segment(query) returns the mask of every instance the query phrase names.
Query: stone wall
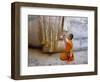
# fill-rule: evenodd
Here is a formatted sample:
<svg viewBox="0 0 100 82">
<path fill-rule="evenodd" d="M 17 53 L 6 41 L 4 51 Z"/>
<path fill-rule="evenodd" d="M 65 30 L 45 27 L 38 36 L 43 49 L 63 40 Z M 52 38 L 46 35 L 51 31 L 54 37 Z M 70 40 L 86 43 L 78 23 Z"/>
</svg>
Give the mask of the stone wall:
<svg viewBox="0 0 100 82">
<path fill-rule="evenodd" d="M 88 18 L 86 17 L 64 17 L 64 22 L 65 20 L 64 25 L 64 29 L 73 34 L 74 36 L 73 42 L 74 46 L 74 49 L 77 50 L 82 50 L 87 49 L 88 41 Z"/>
</svg>

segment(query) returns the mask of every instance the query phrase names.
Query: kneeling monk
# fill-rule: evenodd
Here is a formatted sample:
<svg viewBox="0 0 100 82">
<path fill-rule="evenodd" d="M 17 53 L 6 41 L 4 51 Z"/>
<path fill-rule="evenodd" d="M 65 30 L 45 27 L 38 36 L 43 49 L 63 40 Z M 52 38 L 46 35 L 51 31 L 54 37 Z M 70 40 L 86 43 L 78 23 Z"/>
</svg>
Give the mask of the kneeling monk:
<svg viewBox="0 0 100 82">
<path fill-rule="evenodd" d="M 73 49 L 73 44 L 72 40 L 73 38 L 73 34 L 69 34 L 67 38 L 65 35 L 63 36 L 65 44 L 65 50 L 62 54 L 61 52 L 60 59 L 63 61 L 67 61 L 65 62 L 69 63 L 74 60 L 74 57 L 72 49 Z"/>
</svg>

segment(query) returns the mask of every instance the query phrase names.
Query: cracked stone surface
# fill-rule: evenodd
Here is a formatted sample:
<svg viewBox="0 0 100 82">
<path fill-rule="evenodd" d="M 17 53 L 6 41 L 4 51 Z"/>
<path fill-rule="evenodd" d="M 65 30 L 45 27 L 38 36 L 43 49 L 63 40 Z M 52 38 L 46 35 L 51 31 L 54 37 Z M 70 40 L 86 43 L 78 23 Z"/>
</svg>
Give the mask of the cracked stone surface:
<svg viewBox="0 0 100 82">
<path fill-rule="evenodd" d="M 35 49 L 29 48 L 28 62 L 28 66 L 46 66 L 59 65 L 69 65 L 65 62 L 67 61 L 62 61 L 59 59 L 60 53 L 48 54 L 44 54 L 41 50 L 37 49 Z M 88 59 L 86 58 L 88 58 L 87 54 L 87 50 L 82 51 L 84 50 L 80 51 L 76 51 L 74 52 L 75 60 L 70 64 L 76 64 L 74 65 L 81 64 L 87 64 L 88 63 Z"/>
</svg>

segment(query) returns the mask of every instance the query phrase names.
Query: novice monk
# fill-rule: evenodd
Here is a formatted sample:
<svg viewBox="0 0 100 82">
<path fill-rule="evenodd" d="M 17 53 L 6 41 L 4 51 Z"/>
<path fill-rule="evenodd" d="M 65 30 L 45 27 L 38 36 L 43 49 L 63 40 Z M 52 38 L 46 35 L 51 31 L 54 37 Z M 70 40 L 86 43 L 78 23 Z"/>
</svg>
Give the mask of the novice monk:
<svg viewBox="0 0 100 82">
<path fill-rule="evenodd" d="M 65 50 L 62 54 L 61 52 L 60 59 L 63 61 L 67 61 L 67 63 L 69 63 L 73 61 L 74 60 L 74 56 L 72 51 L 73 45 L 72 38 L 73 40 L 73 34 L 69 34 L 67 38 L 66 37 L 65 35 L 63 36 L 65 44 Z"/>
</svg>

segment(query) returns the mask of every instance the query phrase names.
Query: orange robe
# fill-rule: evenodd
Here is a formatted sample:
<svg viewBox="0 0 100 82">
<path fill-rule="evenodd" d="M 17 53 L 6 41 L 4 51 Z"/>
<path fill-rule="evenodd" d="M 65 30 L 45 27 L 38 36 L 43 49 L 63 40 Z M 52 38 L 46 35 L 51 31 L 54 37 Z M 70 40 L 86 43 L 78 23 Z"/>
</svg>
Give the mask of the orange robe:
<svg viewBox="0 0 100 82">
<path fill-rule="evenodd" d="M 66 61 L 69 62 L 74 60 L 74 56 L 72 52 L 73 45 L 72 40 L 67 40 L 65 44 L 66 46 L 65 50 L 62 54 L 61 52 L 60 58 L 62 61 Z"/>
</svg>

